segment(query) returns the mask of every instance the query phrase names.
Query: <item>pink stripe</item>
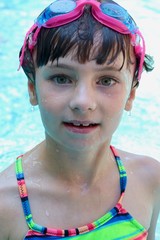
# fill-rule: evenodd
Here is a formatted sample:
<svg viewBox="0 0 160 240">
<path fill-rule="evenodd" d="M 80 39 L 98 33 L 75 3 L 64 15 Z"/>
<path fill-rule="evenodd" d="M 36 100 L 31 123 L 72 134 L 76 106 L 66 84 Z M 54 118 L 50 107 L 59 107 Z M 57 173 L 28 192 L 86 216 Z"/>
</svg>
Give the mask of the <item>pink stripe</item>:
<svg viewBox="0 0 160 240">
<path fill-rule="evenodd" d="M 29 230 L 26 236 L 26 237 L 31 236 L 44 236 L 44 235 L 39 233 L 32 230 Z"/>
<path fill-rule="evenodd" d="M 60 229 L 53 229 L 47 228 L 47 233 L 48 235 L 59 236 L 64 236 L 64 231 Z"/>
<path fill-rule="evenodd" d="M 141 234 L 142 235 L 135 238 L 133 239 L 136 240 L 147 240 L 148 232 L 146 230 L 145 232 Z"/>
<path fill-rule="evenodd" d="M 111 149 L 115 157 L 119 157 L 119 155 L 116 149 L 112 146 L 110 146 Z"/>
<path fill-rule="evenodd" d="M 21 199 L 23 197 L 27 197 L 28 195 L 26 187 L 25 182 L 24 180 L 19 180 L 18 183 L 19 191 Z"/>
<path fill-rule="evenodd" d="M 75 236 L 76 234 L 76 229 L 69 229 L 69 236 Z"/>
<path fill-rule="evenodd" d="M 18 185 L 25 185 L 25 181 L 23 179 L 21 180 L 16 181 L 18 182 Z"/>
<path fill-rule="evenodd" d="M 94 225 L 92 223 L 87 225 L 89 230 L 89 231 L 95 229 Z"/>
</svg>

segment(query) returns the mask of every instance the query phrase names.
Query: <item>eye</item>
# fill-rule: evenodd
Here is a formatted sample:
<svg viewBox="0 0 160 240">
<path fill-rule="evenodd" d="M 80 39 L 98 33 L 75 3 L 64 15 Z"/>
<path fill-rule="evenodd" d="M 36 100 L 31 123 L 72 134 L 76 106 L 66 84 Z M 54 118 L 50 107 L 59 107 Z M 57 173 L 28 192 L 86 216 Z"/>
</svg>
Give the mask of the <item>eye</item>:
<svg viewBox="0 0 160 240">
<path fill-rule="evenodd" d="M 117 83 L 117 82 L 114 78 L 110 77 L 105 76 L 107 77 L 102 77 L 98 82 L 99 85 L 107 86 L 111 86 Z"/>
<path fill-rule="evenodd" d="M 53 81 L 55 84 L 60 85 L 67 84 L 71 84 L 72 82 L 68 76 L 62 75 L 55 75 L 50 77 L 49 76 L 49 80 Z"/>
</svg>

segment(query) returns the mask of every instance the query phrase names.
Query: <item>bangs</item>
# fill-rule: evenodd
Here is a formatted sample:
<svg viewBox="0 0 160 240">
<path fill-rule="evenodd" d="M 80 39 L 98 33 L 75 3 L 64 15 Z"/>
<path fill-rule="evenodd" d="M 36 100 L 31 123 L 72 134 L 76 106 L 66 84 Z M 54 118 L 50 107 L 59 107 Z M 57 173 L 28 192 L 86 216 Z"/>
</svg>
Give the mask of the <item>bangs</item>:
<svg viewBox="0 0 160 240">
<path fill-rule="evenodd" d="M 97 64 L 105 64 L 103 63 L 111 64 L 117 57 L 121 52 L 123 55 L 123 62 L 121 68 L 123 67 L 127 55 L 127 63 L 131 62 L 130 57 L 130 35 L 123 35 L 108 28 L 103 25 L 95 20 L 92 16 L 85 11 L 83 15 L 77 20 L 73 22 L 60 27 L 50 29 L 42 28 L 39 35 L 37 45 L 37 53 L 36 62 L 37 68 L 47 64 L 50 60 L 52 62 L 59 59 L 60 57 L 64 57 L 72 53 L 72 58 L 80 63 L 84 64 L 88 61 L 95 60 Z"/>
<path fill-rule="evenodd" d="M 132 46 L 131 41 L 130 35 L 121 34 L 102 24 L 95 20 L 90 12 L 90 8 L 86 7 L 82 16 L 76 20 L 72 22 L 62 26 L 48 29 L 43 27 L 40 30 L 35 47 L 34 46 L 35 54 L 33 58 L 33 52 L 29 49 L 27 44 L 22 65 L 24 71 L 30 81 L 35 82 L 35 77 L 36 67 L 41 67 L 45 65 L 49 62 L 57 61 L 61 57 L 65 57 L 69 55 L 73 57 L 71 58 L 83 64 L 89 61 L 95 60 L 97 64 L 110 64 L 114 62 L 121 52 L 123 59 L 121 64 L 120 71 L 126 61 L 127 66 L 135 63 L 134 79 L 138 82 L 138 74 L 140 62 L 140 55 L 135 55 L 136 60 L 133 60 L 134 47 Z M 154 66 L 153 67 L 154 62 L 152 57 L 146 53 L 143 64 L 143 69 L 148 72 L 153 70 Z M 21 57 L 22 48 L 20 54 Z"/>
</svg>

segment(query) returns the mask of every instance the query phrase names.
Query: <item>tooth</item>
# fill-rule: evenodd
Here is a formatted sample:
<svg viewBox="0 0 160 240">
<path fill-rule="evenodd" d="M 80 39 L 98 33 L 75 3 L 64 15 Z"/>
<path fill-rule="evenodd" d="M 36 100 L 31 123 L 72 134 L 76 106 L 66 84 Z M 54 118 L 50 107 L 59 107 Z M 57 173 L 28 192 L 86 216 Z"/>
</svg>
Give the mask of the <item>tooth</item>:
<svg viewBox="0 0 160 240">
<path fill-rule="evenodd" d="M 80 126 L 80 123 L 73 123 L 73 125 L 78 126 Z"/>
<path fill-rule="evenodd" d="M 91 124 L 81 124 L 84 126 L 89 126 Z"/>
</svg>

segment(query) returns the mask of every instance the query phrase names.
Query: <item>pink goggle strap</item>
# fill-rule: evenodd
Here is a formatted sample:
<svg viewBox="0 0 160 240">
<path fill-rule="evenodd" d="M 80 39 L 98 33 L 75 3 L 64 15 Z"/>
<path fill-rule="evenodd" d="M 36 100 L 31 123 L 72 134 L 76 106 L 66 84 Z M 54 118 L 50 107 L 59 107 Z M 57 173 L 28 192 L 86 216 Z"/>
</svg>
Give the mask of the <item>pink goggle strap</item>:
<svg viewBox="0 0 160 240">
<path fill-rule="evenodd" d="M 18 70 L 20 70 L 21 65 L 22 67 L 23 62 L 26 49 L 28 43 L 28 47 L 31 52 L 31 54 L 33 50 L 35 45 L 36 45 L 37 41 L 37 38 L 41 28 L 39 28 L 38 29 L 37 24 L 34 24 L 29 30 L 26 34 L 22 48 L 21 53 L 19 60 L 20 64 L 19 62 L 19 66 Z M 35 28 L 36 30 L 34 33 Z"/>
<path fill-rule="evenodd" d="M 145 55 L 146 48 L 145 47 L 145 42 L 143 37 L 140 31 L 138 29 L 137 33 L 131 36 L 131 44 L 133 45 L 135 53 L 135 55 L 140 57 L 140 60 L 138 74 L 138 80 L 140 80 L 142 72 L 143 72 L 143 67 Z"/>
</svg>

